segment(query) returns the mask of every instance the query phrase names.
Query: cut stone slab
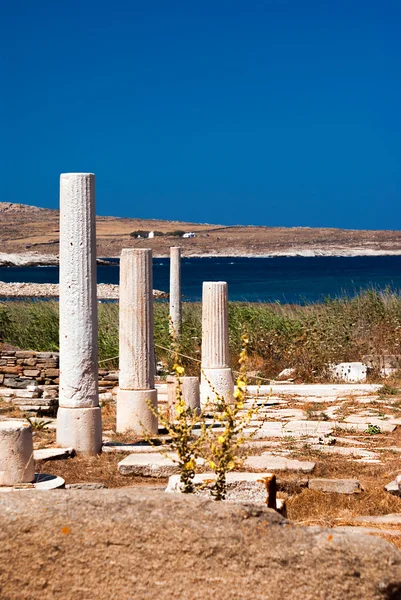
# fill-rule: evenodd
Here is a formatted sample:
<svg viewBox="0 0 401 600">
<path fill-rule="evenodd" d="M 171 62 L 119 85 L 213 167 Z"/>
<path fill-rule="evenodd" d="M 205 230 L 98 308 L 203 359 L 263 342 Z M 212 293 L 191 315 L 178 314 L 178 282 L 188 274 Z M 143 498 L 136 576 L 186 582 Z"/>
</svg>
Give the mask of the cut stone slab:
<svg viewBox="0 0 401 600">
<path fill-rule="evenodd" d="M 272 477 L 272 473 L 229 472 L 226 476 L 227 491 L 225 501 L 230 502 L 251 502 L 266 505 L 268 498 L 266 487 L 266 481 Z M 207 485 L 213 483 L 216 478 L 215 473 L 208 473 L 204 474 L 196 474 L 193 481 L 196 495 L 210 496 L 210 489 Z M 182 487 L 180 479 L 180 475 L 172 475 L 169 479 L 165 492 L 170 493 L 182 493 Z M 285 500 L 277 498 L 276 503 L 276 510 L 281 513 L 285 508 Z"/>
<path fill-rule="evenodd" d="M 315 479 L 310 479 L 308 485 L 309 489 L 314 490 L 330 493 L 347 494 L 351 494 L 360 493 L 362 489 L 359 481 L 355 479 L 335 479 L 317 478 Z"/>
<path fill-rule="evenodd" d="M 376 423 L 372 423 L 372 421 L 360 423 L 353 423 L 355 422 L 350 423 L 346 421 L 342 421 L 340 422 L 336 422 L 335 425 L 336 429 L 362 432 L 366 432 L 369 426 L 369 425 L 373 425 Z M 392 424 L 385 421 L 381 421 L 380 424 L 376 424 L 379 426 L 382 433 L 391 433 L 396 429 L 396 425 L 392 425 Z"/>
<path fill-rule="evenodd" d="M 67 489 L 75 489 L 92 490 L 103 489 L 107 489 L 106 485 L 102 483 L 84 483 L 86 482 L 82 483 L 66 484 L 65 487 Z"/>
<path fill-rule="evenodd" d="M 148 477 L 168 477 L 175 474 L 179 471 L 177 464 L 173 459 L 178 460 L 178 454 L 171 452 L 166 456 L 155 453 L 131 454 L 118 463 L 118 471 L 123 475 L 134 475 Z"/>
<path fill-rule="evenodd" d="M 249 456 L 244 462 L 244 466 L 250 468 L 257 470 L 274 472 L 279 471 L 290 471 L 307 473 L 311 473 L 315 467 L 315 463 L 308 461 L 301 461 L 290 459 L 280 456 L 276 456 L 269 453 L 263 453 L 259 456 Z"/>
<path fill-rule="evenodd" d="M 260 395 L 288 395 L 299 396 L 297 400 L 302 398 L 305 401 L 324 398 L 328 401 L 337 399 L 339 397 L 346 397 L 350 395 L 357 396 L 365 395 L 371 393 L 376 393 L 381 389 L 382 385 L 370 384 L 287 384 L 283 385 L 264 385 L 259 387 L 255 385 L 249 385 L 247 389 L 249 394 Z"/>
<path fill-rule="evenodd" d="M 401 525 L 401 514 L 396 513 L 392 514 L 373 516 L 360 516 L 354 519 L 355 522 L 360 522 L 394 525 Z"/>
<path fill-rule="evenodd" d="M 314 421 L 295 420 L 285 424 L 283 428 L 286 435 L 294 435 L 301 436 L 306 435 L 310 437 L 324 435 L 328 435 L 332 434 L 333 430 L 333 424 L 329 422 L 325 421 Z"/>
<path fill-rule="evenodd" d="M 47 460 L 52 460 L 65 459 L 71 457 L 75 454 L 75 450 L 72 448 L 44 448 L 42 449 L 34 450 L 33 454 L 35 462 Z"/>
<path fill-rule="evenodd" d="M 140 453 L 149 453 L 172 452 L 169 446 L 162 445 L 158 446 L 147 445 L 138 443 L 126 444 L 121 443 L 105 442 L 102 447 L 102 451 L 106 453 Z"/>
<path fill-rule="evenodd" d="M 295 419 L 302 419 L 304 416 L 304 411 L 300 409 L 288 409 L 282 408 L 284 409 L 268 410 L 261 412 L 261 416 L 268 416 L 269 418 L 286 419 L 294 418 Z"/>
<path fill-rule="evenodd" d="M 329 446 L 321 446 L 314 444 L 316 445 L 312 445 L 312 449 L 328 454 L 340 454 L 346 456 L 354 456 L 359 458 L 370 459 L 378 459 L 378 454 L 373 452 L 362 449 L 359 447 L 343 447 L 335 445 Z"/>
</svg>

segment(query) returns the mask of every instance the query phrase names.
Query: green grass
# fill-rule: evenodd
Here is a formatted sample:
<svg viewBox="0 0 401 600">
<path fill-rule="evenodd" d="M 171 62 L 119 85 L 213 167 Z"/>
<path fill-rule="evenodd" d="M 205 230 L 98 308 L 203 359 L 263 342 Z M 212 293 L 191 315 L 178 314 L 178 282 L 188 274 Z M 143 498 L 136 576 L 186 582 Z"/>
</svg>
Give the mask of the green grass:
<svg viewBox="0 0 401 600">
<path fill-rule="evenodd" d="M 401 296 L 389 292 L 381 293 L 369 290 L 352 299 L 328 300 L 322 304 L 316 304 L 303 307 L 299 306 L 235 303 L 229 304 L 229 329 L 232 366 L 236 368 L 238 356 L 241 349 L 241 334 L 245 325 L 249 335 L 249 370 L 260 373 L 264 377 L 275 377 L 284 367 L 294 367 L 305 381 L 323 377 L 329 363 L 362 359 L 363 354 L 401 354 Z M 2 341 L 24 349 L 43 351 L 58 351 L 58 302 L 43 302 L 13 301 L 0 303 L 0 337 Z M 118 356 L 118 304 L 99 304 L 99 361 Z M 183 332 L 181 350 L 183 354 L 200 359 L 201 339 L 201 305 L 197 303 L 183 303 Z M 159 347 L 170 348 L 168 316 L 168 304 L 155 302 L 155 339 L 157 360 L 163 360 L 171 365 L 170 354 Z M 200 372 L 198 363 L 183 358 L 188 374 Z M 115 360 L 103 365 L 117 367 L 119 361 Z"/>
</svg>

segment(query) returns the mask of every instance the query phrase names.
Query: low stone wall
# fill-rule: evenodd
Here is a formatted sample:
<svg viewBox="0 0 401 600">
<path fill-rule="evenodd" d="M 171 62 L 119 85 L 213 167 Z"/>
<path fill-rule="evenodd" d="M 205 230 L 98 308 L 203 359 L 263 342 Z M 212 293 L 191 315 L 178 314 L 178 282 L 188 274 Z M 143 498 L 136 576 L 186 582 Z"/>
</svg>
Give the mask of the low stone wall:
<svg viewBox="0 0 401 600">
<path fill-rule="evenodd" d="M 14 351 L 4 350 L 0 352 L 0 398 L 19 407 L 22 411 L 31 412 L 38 412 L 55 413 L 58 406 L 59 360 L 59 354 L 55 352 L 44 352 L 13 350 Z M 99 390 L 100 400 L 111 399 L 111 394 L 118 383 L 118 371 L 113 371 L 106 369 L 99 369 Z"/>
</svg>

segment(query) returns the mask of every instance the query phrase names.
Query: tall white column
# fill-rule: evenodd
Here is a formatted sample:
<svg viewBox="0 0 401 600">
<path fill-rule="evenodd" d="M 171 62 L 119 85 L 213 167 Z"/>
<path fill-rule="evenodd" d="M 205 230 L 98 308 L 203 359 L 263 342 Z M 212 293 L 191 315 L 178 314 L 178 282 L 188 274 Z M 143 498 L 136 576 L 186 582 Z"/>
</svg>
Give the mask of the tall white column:
<svg viewBox="0 0 401 600">
<path fill-rule="evenodd" d="M 201 406 L 209 402 L 214 403 L 217 394 L 224 397 L 227 402 L 233 401 L 234 385 L 232 371 L 230 367 L 228 319 L 228 291 L 226 282 L 204 282 L 202 297 L 202 335 L 201 386 L 200 390 Z"/>
<path fill-rule="evenodd" d="M 181 247 L 170 247 L 170 309 L 171 325 L 170 329 L 179 339 L 181 335 L 182 321 L 182 310 L 181 287 Z"/>
<path fill-rule="evenodd" d="M 102 437 L 101 411 L 98 399 L 98 344 L 96 266 L 95 177 L 89 173 L 67 173 L 60 176 L 60 290 L 59 294 L 60 314 L 60 377 L 59 408 L 57 418 L 57 442 L 63 446 L 74 447 L 76 451 L 88 454 L 96 454 L 101 451 Z"/>
<path fill-rule="evenodd" d="M 120 267 L 119 334 L 119 389 L 117 395 L 117 432 L 124 432 L 129 430 L 139 435 L 143 434 L 144 430 L 148 433 L 157 434 L 158 430 L 158 420 L 149 408 L 148 401 L 157 408 L 157 393 L 154 382 L 155 374 L 154 336 L 152 269 L 152 251 L 148 249 L 124 249 L 121 254 Z"/>
</svg>

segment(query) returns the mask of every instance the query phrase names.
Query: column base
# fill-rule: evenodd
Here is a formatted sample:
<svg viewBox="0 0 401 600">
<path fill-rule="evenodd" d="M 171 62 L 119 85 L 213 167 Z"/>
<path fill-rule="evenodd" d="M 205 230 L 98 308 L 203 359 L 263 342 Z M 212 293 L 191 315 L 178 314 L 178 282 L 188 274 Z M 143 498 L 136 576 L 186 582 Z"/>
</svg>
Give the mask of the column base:
<svg viewBox="0 0 401 600">
<path fill-rule="evenodd" d="M 153 407 L 157 408 L 157 389 L 143 390 L 129 390 L 119 389 L 117 393 L 117 415 L 116 432 L 121 433 L 131 431 L 135 434 L 141 436 L 145 434 L 150 435 L 157 435 L 158 431 L 158 419 L 149 408 L 148 403 L 150 401 Z"/>
<path fill-rule="evenodd" d="M 210 369 L 208 368 L 202 369 L 200 389 L 200 398 L 201 406 L 203 406 L 216 403 L 216 394 L 224 397 L 226 401 L 230 403 L 233 402 L 234 386 L 233 375 L 230 367 L 217 369 L 218 368 Z"/>
<path fill-rule="evenodd" d="M 101 453 L 102 443 L 102 426 L 101 411 L 100 407 L 84 408 L 73 408 L 59 407 L 57 415 L 57 443 L 64 447 L 73 447 L 77 453 L 81 453 L 89 455 L 95 455 Z"/>
</svg>

